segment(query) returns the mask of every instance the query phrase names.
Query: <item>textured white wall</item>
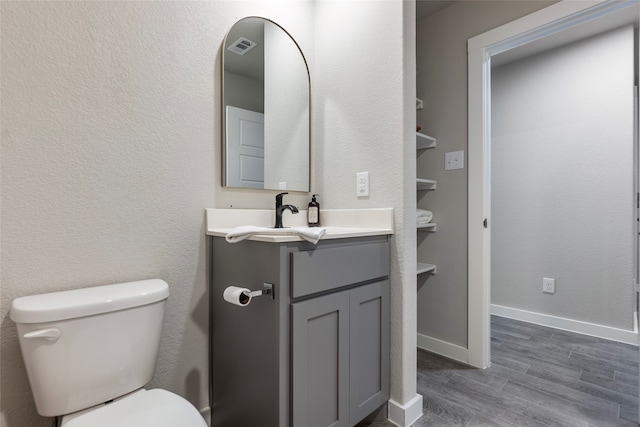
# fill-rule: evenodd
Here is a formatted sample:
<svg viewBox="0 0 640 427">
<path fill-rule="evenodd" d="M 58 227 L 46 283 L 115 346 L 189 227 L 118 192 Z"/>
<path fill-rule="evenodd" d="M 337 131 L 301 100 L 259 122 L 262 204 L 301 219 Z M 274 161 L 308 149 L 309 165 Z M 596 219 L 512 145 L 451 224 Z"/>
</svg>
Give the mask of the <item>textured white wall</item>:
<svg viewBox="0 0 640 427">
<path fill-rule="evenodd" d="M 437 264 L 439 273 L 418 284 L 418 333 L 463 347 L 467 344 L 467 169 L 444 171 L 444 152 L 467 150 L 467 39 L 545 7 L 554 1 L 456 1 L 450 6 L 417 24 L 417 93 L 424 101 L 426 107 L 418 112 L 418 123 L 426 133 L 438 138 L 438 148 L 425 151 L 419 158 L 417 166 L 420 177 L 437 180 L 437 190 L 424 194 L 418 203 L 419 207 L 432 210 L 439 230 L 419 240 L 418 257 L 423 261 Z"/>
<path fill-rule="evenodd" d="M 494 304 L 629 330 L 633 330 L 633 114 L 634 52 L 633 27 L 629 26 L 495 68 L 492 72 L 492 270 L 491 299 Z M 542 277 L 556 278 L 556 293 L 552 295 L 541 293 Z"/>
<path fill-rule="evenodd" d="M 401 404 L 415 396 L 415 250 L 414 209 L 404 205 L 414 203 L 414 153 L 415 35 L 413 1 L 390 0 L 363 2 L 321 1 L 97 2 L 0 2 L 1 36 L 2 161 L 1 336 L 1 369 L 2 409 L 0 427 L 51 425 L 35 413 L 12 322 L 8 317 L 10 302 L 17 296 L 152 277 L 165 278 L 171 290 L 156 376 L 151 386 L 166 388 L 187 397 L 199 408 L 207 407 L 207 257 L 203 209 L 210 207 L 272 208 L 275 192 L 221 188 L 221 43 L 235 21 L 251 14 L 274 20 L 288 30 L 300 45 L 310 66 L 312 86 L 312 191 L 319 193 L 323 208 L 395 207 L 396 221 L 392 262 L 392 397 Z M 355 198 L 355 172 L 371 172 L 371 197 Z M 310 194 L 298 192 L 287 195 L 288 202 L 305 207 Z"/>
<path fill-rule="evenodd" d="M 171 285 L 163 336 L 153 387 L 162 387 L 183 395 L 200 408 L 208 407 L 208 321 L 206 241 L 204 233 L 204 208 L 225 206 L 238 200 L 252 207 L 272 207 L 273 194 L 222 190 L 220 164 L 221 149 L 220 48 L 225 34 L 237 19 L 253 14 L 271 18 L 290 30 L 305 50 L 312 52 L 313 20 L 311 2 L 0 2 L 1 23 L 2 177 L 1 320 L 1 370 L 2 410 L 0 426 L 51 426 L 51 421 L 38 416 L 29 390 L 13 322 L 7 317 L 11 301 L 17 296 L 153 277 L 164 279 Z"/>
<path fill-rule="evenodd" d="M 415 4 L 411 1 L 392 0 L 366 2 L 316 1 L 315 66 L 312 73 L 313 88 L 314 138 L 323 142 L 314 152 L 315 181 L 311 191 L 319 194 L 323 208 L 355 208 L 394 207 L 395 235 L 392 240 L 391 301 L 391 395 L 396 402 L 403 404 L 416 395 L 415 314 L 415 233 L 414 220 L 407 221 L 407 215 L 415 215 L 415 54 Z M 370 172 L 370 197 L 356 198 L 355 173 L 364 171 Z"/>
</svg>

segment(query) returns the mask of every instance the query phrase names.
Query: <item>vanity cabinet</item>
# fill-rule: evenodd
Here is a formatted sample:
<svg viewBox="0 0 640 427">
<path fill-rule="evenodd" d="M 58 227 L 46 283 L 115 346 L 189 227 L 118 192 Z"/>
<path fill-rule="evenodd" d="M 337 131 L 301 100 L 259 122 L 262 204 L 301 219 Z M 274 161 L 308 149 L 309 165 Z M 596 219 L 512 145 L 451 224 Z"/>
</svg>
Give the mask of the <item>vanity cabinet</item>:
<svg viewBox="0 0 640 427">
<path fill-rule="evenodd" d="M 211 392 L 212 426 L 263 426 L 298 427 L 353 426 L 386 402 L 389 397 L 389 247 L 387 235 L 319 241 L 318 245 L 298 241 L 282 243 L 247 241 L 230 244 L 220 237 L 211 237 L 210 329 L 211 333 Z M 254 298 L 249 305 L 242 307 L 227 303 L 222 296 L 225 288 L 232 285 L 256 290 L 262 288 L 264 282 L 273 284 L 273 295 Z"/>
</svg>

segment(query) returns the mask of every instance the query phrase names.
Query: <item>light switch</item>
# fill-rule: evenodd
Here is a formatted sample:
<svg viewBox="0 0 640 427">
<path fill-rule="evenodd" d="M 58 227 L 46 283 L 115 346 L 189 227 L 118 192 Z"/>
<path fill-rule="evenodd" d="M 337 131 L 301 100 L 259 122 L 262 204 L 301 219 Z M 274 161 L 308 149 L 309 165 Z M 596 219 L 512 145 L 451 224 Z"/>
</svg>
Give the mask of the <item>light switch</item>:
<svg viewBox="0 0 640 427">
<path fill-rule="evenodd" d="M 369 172 L 361 172 L 356 174 L 356 189 L 357 197 L 365 197 L 369 196 Z"/>
<path fill-rule="evenodd" d="M 464 151 L 458 151 L 454 152 L 449 152 L 445 153 L 445 170 L 449 170 L 462 169 L 464 168 Z"/>
</svg>

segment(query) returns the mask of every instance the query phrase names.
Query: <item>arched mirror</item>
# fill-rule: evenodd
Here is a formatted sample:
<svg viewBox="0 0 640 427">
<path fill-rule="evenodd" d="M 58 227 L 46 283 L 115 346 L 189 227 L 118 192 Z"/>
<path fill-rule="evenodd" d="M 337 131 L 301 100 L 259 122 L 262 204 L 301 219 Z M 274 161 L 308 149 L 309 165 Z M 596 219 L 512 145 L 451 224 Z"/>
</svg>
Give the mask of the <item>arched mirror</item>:
<svg viewBox="0 0 640 427">
<path fill-rule="evenodd" d="M 277 190 L 309 191 L 310 138 L 309 77 L 307 64 L 296 42 L 282 27 L 264 18 L 250 17 L 239 20 L 231 29 L 224 40 L 223 61 L 223 121 L 224 125 L 223 146 L 223 185 L 229 187 L 258 188 Z"/>
</svg>

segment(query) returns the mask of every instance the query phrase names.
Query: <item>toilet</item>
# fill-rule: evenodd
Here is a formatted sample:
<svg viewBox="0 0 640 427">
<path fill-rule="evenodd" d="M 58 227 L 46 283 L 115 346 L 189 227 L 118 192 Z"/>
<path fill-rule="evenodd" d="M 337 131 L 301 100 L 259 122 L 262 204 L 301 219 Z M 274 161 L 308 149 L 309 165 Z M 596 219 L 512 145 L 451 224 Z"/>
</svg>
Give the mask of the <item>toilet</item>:
<svg viewBox="0 0 640 427">
<path fill-rule="evenodd" d="M 10 317 L 16 323 L 21 350 L 38 413 L 46 417 L 62 417 L 58 425 L 65 427 L 107 427 L 126 426 L 207 427 L 205 420 L 191 403 L 177 395 L 165 390 L 142 388 L 153 378 L 160 341 L 165 306 L 169 293 L 167 282 L 159 279 L 146 280 L 21 297 L 12 302 Z"/>
</svg>

